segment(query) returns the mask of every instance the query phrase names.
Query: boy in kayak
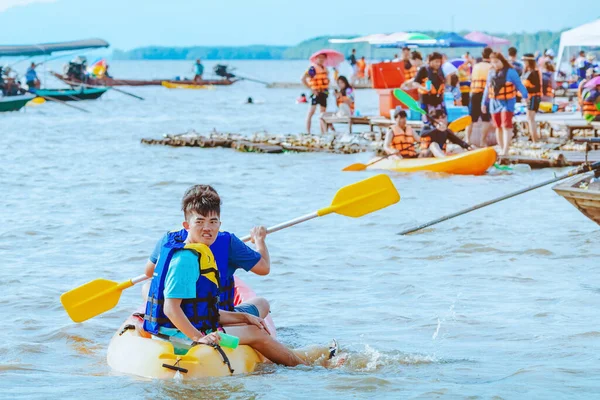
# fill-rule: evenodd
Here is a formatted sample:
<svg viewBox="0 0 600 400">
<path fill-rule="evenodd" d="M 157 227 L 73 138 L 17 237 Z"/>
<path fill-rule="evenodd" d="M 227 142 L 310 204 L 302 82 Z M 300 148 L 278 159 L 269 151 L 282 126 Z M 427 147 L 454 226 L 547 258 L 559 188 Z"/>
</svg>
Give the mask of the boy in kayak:
<svg viewBox="0 0 600 400">
<path fill-rule="evenodd" d="M 170 233 L 162 246 L 149 291 L 144 318 L 144 329 L 158 339 L 175 341 L 190 340 L 196 344 L 218 345 L 220 340 L 219 331 L 226 325 L 228 334 L 238 337 L 240 345 L 249 345 L 273 362 L 288 366 L 294 366 L 311 362 L 320 358 L 333 357 L 336 352 L 325 349 L 295 353 L 277 341 L 269 334 L 267 326 L 262 318 L 243 312 L 235 312 L 223 310 L 219 308 L 220 272 L 220 258 L 227 255 L 231 233 L 219 232 L 220 225 L 220 198 L 216 192 L 205 187 L 203 191 L 191 190 L 192 194 L 184 197 L 183 207 L 184 217 L 183 226 L 187 234 L 184 240 L 177 232 Z M 263 241 L 267 231 L 258 229 L 253 232 L 253 238 L 255 242 Z"/>
<path fill-rule="evenodd" d="M 430 122 L 426 124 L 421 132 L 421 141 L 420 139 L 421 150 L 419 157 L 446 157 L 446 145 L 447 141 L 458 145 L 466 150 L 473 150 L 474 147 L 465 142 L 455 135 L 448 127 L 447 117 L 445 112 L 439 109 L 432 117 L 433 123 Z"/>
<path fill-rule="evenodd" d="M 217 258 L 221 281 L 220 289 L 221 293 L 219 308 L 229 311 L 245 312 L 255 316 L 264 318 L 268 315 L 270 308 L 269 302 L 265 298 L 257 297 L 234 307 L 234 300 L 235 292 L 233 275 L 239 269 L 252 272 L 258 275 L 268 275 L 270 271 L 270 257 L 265 241 L 266 229 L 260 225 L 251 230 L 251 240 L 256 246 L 257 252 L 250 248 L 234 235 L 224 232 L 218 233 L 216 238 L 227 247 L 227 251 Z M 167 233 L 158 241 L 145 266 L 145 274 L 149 277 L 153 277 L 154 271 L 160 255 L 160 250 L 171 235 L 175 234 L 181 241 L 185 241 L 187 237 L 187 230 L 181 230 Z M 182 199 L 182 208 L 186 207 L 191 201 L 210 192 L 218 196 L 217 192 L 210 185 L 194 185 L 187 190 Z M 143 288 L 143 293 L 148 292 L 148 283 Z"/>
</svg>

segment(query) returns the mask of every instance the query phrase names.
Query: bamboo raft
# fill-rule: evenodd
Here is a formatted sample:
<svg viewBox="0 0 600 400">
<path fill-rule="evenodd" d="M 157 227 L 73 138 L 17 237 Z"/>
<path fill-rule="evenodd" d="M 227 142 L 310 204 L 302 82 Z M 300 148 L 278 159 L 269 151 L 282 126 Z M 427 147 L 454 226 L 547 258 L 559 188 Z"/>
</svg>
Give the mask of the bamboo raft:
<svg viewBox="0 0 600 400">
<path fill-rule="evenodd" d="M 256 133 L 250 136 L 232 133 L 213 132 L 208 134 L 202 134 L 192 130 L 182 134 L 168 134 L 160 139 L 141 139 L 141 143 L 151 145 L 160 145 L 176 147 L 231 148 L 243 152 L 273 153 L 296 152 L 323 152 L 341 154 L 352 154 L 370 151 L 375 152 L 382 147 L 383 143 L 374 132 L 367 132 L 360 135 L 354 134 L 322 135 L 294 134 L 270 134 L 266 132 Z"/>
</svg>

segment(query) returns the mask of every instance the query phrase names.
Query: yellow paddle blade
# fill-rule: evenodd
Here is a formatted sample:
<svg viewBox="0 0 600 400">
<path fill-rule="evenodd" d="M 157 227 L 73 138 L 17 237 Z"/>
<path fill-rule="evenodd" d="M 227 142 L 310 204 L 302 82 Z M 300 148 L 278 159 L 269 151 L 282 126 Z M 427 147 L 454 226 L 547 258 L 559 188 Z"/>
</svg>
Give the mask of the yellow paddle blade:
<svg viewBox="0 0 600 400">
<path fill-rule="evenodd" d="M 400 201 L 400 196 L 397 190 L 394 186 L 389 176 L 381 174 L 341 188 L 336 194 L 330 206 L 321 209 L 316 212 L 320 217 L 331 213 L 335 213 L 350 217 L 359 217 L 384 208 Z"/>
<path fill-rule="evenodd" d="M 104 279 L 97 279 L 62 294 L 60 299 L 63 306 L 70 317 L 74 322 L 82 322 L 107 311 L 115 307 L 119 301 L 122 291 L 132 285 L 131 281 L 127 281 L 120 283 Z"/>
<path fill-rule="evenodd" d="M 448 125 L 448 129 L 455 133 L 460 132 L 464 130 L 470 125 L 472 124 L 472 117 L 469 115 L 458 118 L 454 121 Z"/>
<path fill-rule="evenodd" d="M 342 171 L 362 171 L 366 169 L 368 165 L 360 163 L 356 163 L 351 165 L 350 165 L 342 169 Z"/>
</svg>

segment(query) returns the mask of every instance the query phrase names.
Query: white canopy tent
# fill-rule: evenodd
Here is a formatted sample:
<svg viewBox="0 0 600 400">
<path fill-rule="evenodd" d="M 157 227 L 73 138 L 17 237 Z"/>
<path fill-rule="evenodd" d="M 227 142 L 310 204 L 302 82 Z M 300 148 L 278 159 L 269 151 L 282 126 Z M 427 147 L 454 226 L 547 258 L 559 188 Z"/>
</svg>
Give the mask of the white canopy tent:
<svg viewBox="0 0 600 400">
<path fill-rule="evenodd" d="M 560 69 L 563 56 L 566 48 L 573 47 L 600 46 L 600 19 L 580 26 L 576 28 L 566 31 L 561 34 L 560 45 L 557 60 L 557 69 Z"/>
<path fill-rule="evenodd" d="M 388 36 L 387 34 L 370 34 L 372 35 L 363 36 L 350 39 L 339 39 L 335 38 L 333 39 L 329 39 L 330 44 L 331 43 L 337 44 L 360 43 L 369 43 L 372 41 L 379 40 L 377 39 L 382 39 Z"/>
</svg>

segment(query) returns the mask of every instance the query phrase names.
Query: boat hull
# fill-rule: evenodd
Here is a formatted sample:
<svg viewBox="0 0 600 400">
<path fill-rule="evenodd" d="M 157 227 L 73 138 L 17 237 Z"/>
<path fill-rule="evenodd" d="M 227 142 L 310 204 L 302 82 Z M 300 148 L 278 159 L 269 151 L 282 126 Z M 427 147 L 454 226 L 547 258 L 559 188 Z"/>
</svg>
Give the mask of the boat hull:
<svg viewBox="0 0 600 400">
<path fill-rule="evenodd" d="M 368 169 L 379 170 L 389 170 L 399 172 L 420 172 L 425 171 L 464 175 L 482 175 L 496 162 L 497 154 L 493 148 L 488 147 L 441 158 L 436 158 L 432 157 L 426 158 L 402 159 L 398 160 L 388 158 L 372 165 Z"/>
<path fill-rule="evenodd" d="M 84 83 L 91 86 L 161 86 L 162 82 L 179 83 L 187 84 L 208 85 L 227 86 L 236 82 L 238 80 L 218 79 L 213 79 L 197 81 L 189 80 L 167 80 L 163 79 L 147 80 L 119 79 L 103 77 L 105 78 L 91 78 Z M 63 75 L 55 73 L 52 73 L 56 78 L 68 84 L 81 84 L 82 82 L 74 78 L 68 78 Z"/>
<path fill-rule="evenodd" d="M 83 88 L 79 89 L 38 89 L 34 93 L 40 97 L 49 97 L 56 100 L 65 101 L 92 100 L 96 99 L 103 95 L 108 89 L 106 88 Z"/>
<path fill-rule="evenodd" d="M 594 176 L 593 172 L 584 176 L 578 176 L 556 185 L 552 188 L 555 192 L 567 200 L 583 214 L 590 219 L 600 225 L 600 182 L 589 183 Z"/>
<path fill-rule="evenodd" d="M 231 364 L 232 373 L 217 350 L 207 345 L 194 346 L 184 355 L 175 354 L 173 346 L 170 342 L 150 338 L 148 333 L 142 330 L 142 323 L 139 318 L 132 316 L 126 320 L 112 338 L 107 351 L 107 362 L 114 371 L 147 378 L 160 379 L 173 379 L 176 375 L 186 379 L 206 377 L 216 377 L 250 373 L 254 371 L 257 365 L 264 361 L 262 355 L 246 345 L 240 345 L 236 349 L 222 348 Z M 238 304 L 257 296 L 252 289 L 239 279 L 235 278 L 236 291 L 235 302 Z M 269 315 L 265 320 L 271 334 L 275 337 L 275 327 Z"/>
<path fill-rule="evenodd" d="M 12 96 L 0 97 L 0 112 L 4 112 L 17 111 L 24 107 L 28 102 L 32 100 L 36 96 L 29 94 L 22 94 L 24 95 Z"/>
</svg>

